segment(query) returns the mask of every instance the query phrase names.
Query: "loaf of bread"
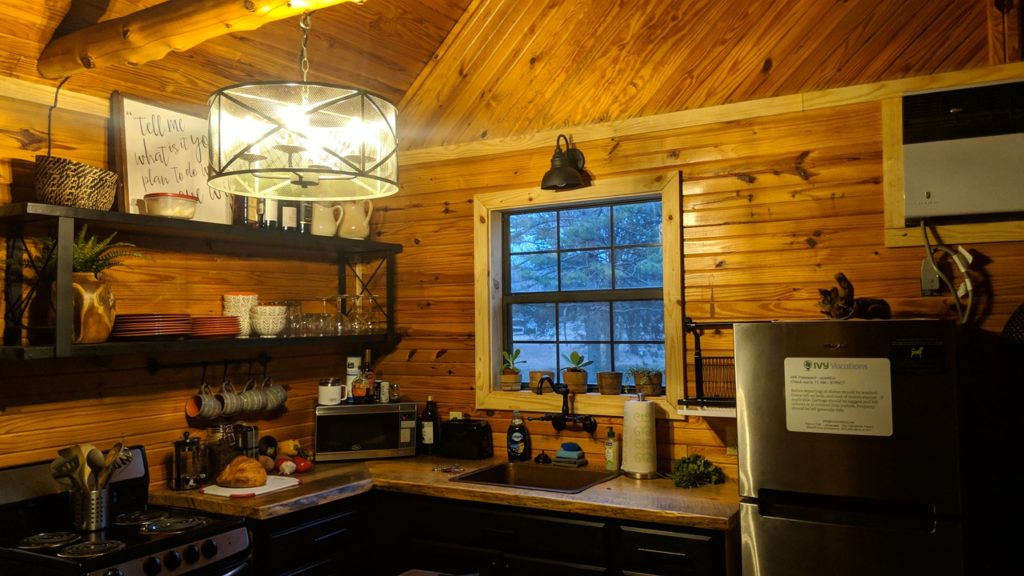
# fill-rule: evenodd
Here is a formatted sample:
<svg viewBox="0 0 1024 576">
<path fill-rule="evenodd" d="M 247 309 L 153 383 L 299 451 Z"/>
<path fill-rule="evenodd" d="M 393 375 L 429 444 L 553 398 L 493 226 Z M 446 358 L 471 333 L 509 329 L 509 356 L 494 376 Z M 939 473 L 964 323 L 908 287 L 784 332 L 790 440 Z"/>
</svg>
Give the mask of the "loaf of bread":
<svg viewBox="0 0 1024 576">
<path fill-rule="evenodd" d="M 242 488 L 255 487 L 264 485 L 267 480 L 267 474 L 262 464 L 254 459 L 240 455 L 233 459 L 225 469 L 216 477 L 216 484 L 223 487 Z"/>
</svg>

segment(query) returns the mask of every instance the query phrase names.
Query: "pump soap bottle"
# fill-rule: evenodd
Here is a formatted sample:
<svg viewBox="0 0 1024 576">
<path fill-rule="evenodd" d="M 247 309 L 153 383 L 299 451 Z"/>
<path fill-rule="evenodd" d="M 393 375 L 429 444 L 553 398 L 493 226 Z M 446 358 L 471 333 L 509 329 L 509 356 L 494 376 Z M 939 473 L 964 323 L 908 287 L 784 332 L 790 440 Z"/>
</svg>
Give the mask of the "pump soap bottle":
<svg viewBox="0 0 1024 576">
<path fill-rule="evenodd" d="M 520 414 L 519 410 L 514 410 L 511 422 L 507 432 L 507 438 L 508 460 L 513 462 L 516 461 L 529 461 L 531 456 L 531 442 L 528 430 Z"/>
<path fill-rule="evenodd" d="M 606 469 L 610 471 L 615 471 L 619 469 L 620 463 L 620 448 L 618 440 L 612 427 L 608 427 L 607 438 L 605 445 L 605 449 Z"/>
</svg>

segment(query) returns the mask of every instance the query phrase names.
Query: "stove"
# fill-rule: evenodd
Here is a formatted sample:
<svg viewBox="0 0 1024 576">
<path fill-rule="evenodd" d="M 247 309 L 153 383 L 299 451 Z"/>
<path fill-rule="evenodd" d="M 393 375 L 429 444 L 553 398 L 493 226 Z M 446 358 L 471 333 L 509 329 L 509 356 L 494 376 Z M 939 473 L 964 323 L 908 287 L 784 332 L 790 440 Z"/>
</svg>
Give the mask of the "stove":
<svg viewBox="0 0 1024 576">
<path fill-rule="evenodd" d="M 114 473 L 110 485 L 110 511 L 106 528 L 90 532 L 74 530 L 70 493 L 50 477 L 48 463 L 0 471 L 0 571 L 3 576 L 158 576 L 234 576 L 248 573 L 249 535 L 243 518 L 165 507 L 150 506 L 146 503 L 149 480 L 144 448 L 134 446 L 132 463 Z"/>
</svg>

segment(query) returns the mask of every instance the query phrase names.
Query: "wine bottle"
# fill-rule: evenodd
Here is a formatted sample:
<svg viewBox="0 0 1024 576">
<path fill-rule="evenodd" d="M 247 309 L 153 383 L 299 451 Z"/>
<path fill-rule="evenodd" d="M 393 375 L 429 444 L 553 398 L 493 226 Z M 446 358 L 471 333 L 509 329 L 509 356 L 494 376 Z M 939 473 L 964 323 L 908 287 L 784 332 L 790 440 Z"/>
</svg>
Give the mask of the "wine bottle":
<svg viewBox="0 0 1024 576">
<path fill-rule="evenodd" d="M 371 349 L 365 349 L 363 359 L 360 368 L 360 376 L 366 387 L 366 401 L 369 402 L 379 401 L 376 390 L 376 378 L 371 366 Z"/>
<path fill-rule="evenodd" d="M 420 434 L 419 434 L 421 453 L 425 455 L 431 455 L 436 453 L 436 447 L 437 433 L 439 428 L 438 415 L 435 402 L 433 401 L 432 396 L 428 396 L 425 406 L 421 414 L 420 423 Z"/>
<path fill-rule="evenodd" d="M 265 210 L 263 223 L 263 227 L 269 229 L 276 229 L 279 227 L 278 200 L 267 198 L 265 201 Z"/>
<path fill-rule="evenodd" d="M 281 213 L 280 220 L 280 225 L 282 230 L 296 232 L 298 231 L 298 207 L 296 203 L 292 201 L 280 201 L 280 208 Z"/>
</svg>

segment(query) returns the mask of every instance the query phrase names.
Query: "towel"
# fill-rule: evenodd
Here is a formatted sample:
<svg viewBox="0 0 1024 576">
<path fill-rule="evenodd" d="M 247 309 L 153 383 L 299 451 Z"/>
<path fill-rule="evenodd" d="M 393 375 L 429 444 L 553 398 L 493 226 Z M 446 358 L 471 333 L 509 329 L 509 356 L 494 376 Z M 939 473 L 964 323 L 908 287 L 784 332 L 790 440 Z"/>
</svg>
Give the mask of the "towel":
<svg viewBox="0 0 1024 576">
<path fill-rule="evenodd" d="M 557 451 L 555 457 L 557 459 L 579 459 L 584 457 L 584 454 L 582 450 L 567 450 L 563 448 Z"/>
<path fill-rule="evenodd" d="M 555 458 L 552 463 L 552 464 L 556 466 L 569 467 L 585 467 L 588 463 L 587 459 L 585 458 L 566 460 Z"/>
</svg>

